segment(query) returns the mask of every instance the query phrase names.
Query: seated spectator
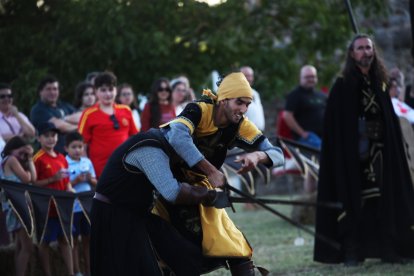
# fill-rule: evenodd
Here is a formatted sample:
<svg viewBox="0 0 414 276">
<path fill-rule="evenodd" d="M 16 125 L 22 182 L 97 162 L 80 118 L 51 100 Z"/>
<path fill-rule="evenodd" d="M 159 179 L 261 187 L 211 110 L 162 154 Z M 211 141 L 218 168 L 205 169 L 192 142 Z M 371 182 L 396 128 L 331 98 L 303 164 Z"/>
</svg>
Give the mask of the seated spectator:
<svg viewBox="0 0 414 276">
<path fill-rule="evenodd" d="M 77 125 L 69 122 L 65 122 L 65 116 L 72 114 L 75 110 L 73 106 L 65 102 L 59 100 L 59 82 L 54 76 L 48 76 L 40 81 L 37 91 L 38 91 L 40 98 L 36 104 L 31 108 L 30 119 L 36 129 L 42 124 L 46 122 L 52 122 L 59 131 L 59 137 L 55 148 L 59 153 L 64 153 L 64 134 L 73 131 L 77 129 Z"/>
<path fill-rule="evenodd" d="M 125 83 L 118 86 L 117 93 L 115 100 L 116 103 L 125 105 L 129 106 L 132 112 L 133 118 L 137 129 L 140 130 L 141 128 L 141 121 L 139 111 L 138 112 L 139 109 L 136 96 L 131 85 L 126 83 Z"/>
<path fill-rule="evenodd" d="M 0 84 L 0 136 L 6 141 L 10 140 L 13 136 L 22 136 L 26 138 L 31 139 L 35 137 L 35 131 L 34 127 L 29 120 L 23 113 L 19 112 L 17 107 L 13 103 L 13 94 L 10 86 L 6 84 Z"/>
<path fill-rule="evenodd" d="M 66 116 L 65 119 L 68 122 L 78 125 L 80 118 L 82 114 L 83 110 L 94 105 L 96 103 L 96 99 L 95 90 L 93 84 L 85 82 L 82 82 L 77 85 L 75 92 L 75 96 L 74 105 L 77 111 L 71 114 Z"/>
<path fill-rule="evenodd" d="M 175 108 L 172 104 L 172 92 L 169 83 L 168 79 L 164 78 L 160 78 L 153 83 L 151 89 L 151 93 L 149 101 L 145 105 L 141 118 L 142 131 L 146 131 L 152 128 L 157 128 L 161 125 L 169 121 L 176 117 Z"/>
<path fill-rule="evenodd" d="M 83 136 L 84 140 L 87 145 L 87 153 L 92 162 L 98 179 L 109 157 L 115 149 L 132 135 L 136 134 L 138 131 L 133 120 L 131 111 L 129 107 L 124 105 L 115 104 L 116 88 L 116 77 L 113 73 L 105 72 L 98 75 L 95 80 L 95 86 L 98 102 L 93 106 L 84 110 L 79 123 L 79 133 Z"/>
</svg>

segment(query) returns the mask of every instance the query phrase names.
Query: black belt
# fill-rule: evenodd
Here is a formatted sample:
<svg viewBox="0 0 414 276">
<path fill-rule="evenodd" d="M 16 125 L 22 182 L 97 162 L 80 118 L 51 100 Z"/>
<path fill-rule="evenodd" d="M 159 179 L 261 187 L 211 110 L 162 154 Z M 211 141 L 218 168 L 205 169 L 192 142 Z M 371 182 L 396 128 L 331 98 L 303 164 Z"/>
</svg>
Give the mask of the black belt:
<svg viewBox="0 0 414 276">
<path fill-rule="evenodd" d="M 110 199 L 106 196 L 97 192 L 95 192 L 94 199 L 95 199 L 102 202 L 109 204 L 112 204 Z"/>
</svg>

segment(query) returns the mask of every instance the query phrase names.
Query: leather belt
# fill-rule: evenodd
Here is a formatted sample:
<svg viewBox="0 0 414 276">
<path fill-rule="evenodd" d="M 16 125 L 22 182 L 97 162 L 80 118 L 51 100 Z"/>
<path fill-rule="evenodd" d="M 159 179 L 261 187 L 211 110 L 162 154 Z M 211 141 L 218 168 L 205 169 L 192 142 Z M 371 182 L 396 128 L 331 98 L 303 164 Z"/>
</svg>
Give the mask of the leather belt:
<svg viewBox="0 0 414 276">
<path fill-rule="evenodd" d="M 112 204 L 109 198 L 106 196 L 97 192 L 95 192 L 94 199 L 95 199 L 102 202 L 109 204 Z"/>
</svg>

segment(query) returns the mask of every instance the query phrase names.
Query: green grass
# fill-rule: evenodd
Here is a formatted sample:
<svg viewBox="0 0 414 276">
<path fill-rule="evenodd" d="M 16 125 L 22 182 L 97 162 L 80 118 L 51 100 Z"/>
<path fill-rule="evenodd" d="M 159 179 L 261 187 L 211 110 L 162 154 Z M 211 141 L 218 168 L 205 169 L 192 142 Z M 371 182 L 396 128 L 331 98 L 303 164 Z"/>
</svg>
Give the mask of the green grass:
<svg viewBox="0 0 414 276">
<path fill-rule="evenodd" d="M 262 266 L 271 271 L 271 275 L 394 275 L 414 275 L 414 262 L 408 264 L 400 265 L 384 264 L 379 261 L 374 259 L 365 261 L 361 266 L 349 268 L 345 267 L 341 264 L 335 265 L 330 265 L 313 262 L 313 237 L 303 231 L 299 231 L 295 227 L 267 211 L 262 209 L 255 211 L 243 211 L 239 203 L 234 214 L 231 209 L 227 209 L 228 213 L 235 223 L 244 233 L 254 249 L 253 260 L 257 265 Z M 223 269 L 206 274 L 210 276 L 230 275 L 230 271 Z M 285 206 L 273 206 L 279 211 L 290 217 L 290 208 Z M 294 241 L 299 235 L 305 239 L 305 244 L 302 246 L 295 246 Z"/>
</svg>

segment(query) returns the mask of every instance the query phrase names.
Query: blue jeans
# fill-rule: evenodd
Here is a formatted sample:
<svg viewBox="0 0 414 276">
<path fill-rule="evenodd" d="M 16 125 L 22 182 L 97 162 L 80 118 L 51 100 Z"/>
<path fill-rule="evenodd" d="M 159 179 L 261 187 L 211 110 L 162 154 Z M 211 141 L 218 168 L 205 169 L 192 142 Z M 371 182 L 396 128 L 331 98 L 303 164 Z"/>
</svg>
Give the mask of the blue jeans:
<svg viewBox="0 0 414 276">
<path fill-rule="evenodd" d="M 321 138 L 314 133 L 313 132 L 309 132 L 309 134 L 307 138 L 305 139 L 301 137 L 297 140 L 299 143 L 310 146 L 310 147 L 315 148 L 319 150 L 321 149 Z"/>
</svg>

